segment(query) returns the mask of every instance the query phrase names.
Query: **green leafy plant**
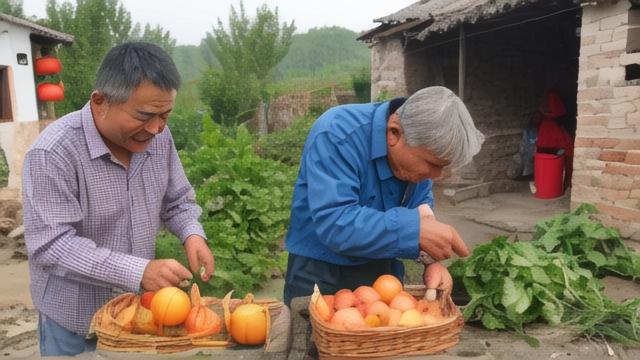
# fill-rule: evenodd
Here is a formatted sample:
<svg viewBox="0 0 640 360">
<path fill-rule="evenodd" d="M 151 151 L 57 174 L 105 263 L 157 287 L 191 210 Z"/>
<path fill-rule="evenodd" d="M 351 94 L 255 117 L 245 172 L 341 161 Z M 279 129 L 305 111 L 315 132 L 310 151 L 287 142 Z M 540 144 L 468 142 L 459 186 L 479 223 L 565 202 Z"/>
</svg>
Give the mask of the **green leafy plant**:
<svg viewBox="0 0 640 360">
<path fill-rule="evenodd" d="M 537 345 L 538 341 L 525 333 L 524 324 L 542 321 L 552 325 L 567 325 L 588 336 L 601 336 L 630 345 L 640 346 L 640 299 L 632 299 L 618 305 L 602 293 L 603 285 L 593 272 L 600 273 L 600 269 L 612 269 L 606 264 L 625 264 L 622 268 L 628 276 L 636 277 L 640 276 L 629 263 L 633 263 L 638 256 L 620 242 L 608 242 L 609 248 L 600 247 L 592 243 L 611 241 L 617 232 L 604 227 L 598 222 L 587 218 L 595 210 L 586 204 L 578 208 L 574 213 L 560 215 L 536 226 L 536 240 L 529 242 L 513 242 L 503 236 L 495 238 L 489 243 L 476 247 L 469 259 L 456 261 L 449 269 L 456 280 L 462 282 L 471 299 L 464 309 L 463 314 L 466 321 L 480 321 L 487 329 L 509 329 L 524 337 L 530 344 Z M 577 246 L 579 236 L 585 242 L 585 246 Z M 581 236 L 576 233 L 586 230 Z"/>
<path fill-rule="evenodd" d="M 371 77 L 370 73 L 368 69 L 365 68 L 356 74 L 351 75 L 351 80 L 353 89 L 356 95 L 358 102 L 367 103 L 371 101 Z"/>
<path fill-rule="evenodd" d="M 9 168 L 5 155 L 4 151 L 0 148 L 0 187 L 6 187 L 8 183 L 9 171 L 10 173 Z"/>
<path fill-rule="evenodd" d="M 199 86 L 199 90 L 204 104 L 208 106 L 213 115 L 213 119 L 218 123 L 227 127 L 235 127 L 252 116 L 260 99 L 260 86 L 255 76 L 248 74 L 240 75 L 234 72 L 211 69 L 205 72 Z"/>
<path fill-rule="evenodd" d="M 376 102 L 381 102 L 389 100 L 393 97 L 387 89 L 382 89 L 378 94 L 376 97 Z"/>
<path fill-rule="evenodd" d="M 196 188 L 197 201 L 203 209 L 201 220 L 216 260 L 215 276 L 206 285 L 197 280 L 204 294 L 222 296 L 232 288 L 241 295 L 257 289 L 272 275 L 280 275 L 284 270 L 286 255 L 282 248 L 282 240 L 289 222 L 290 204 L 296 169 L 276 161 L 261 158 L 253 151 L 253 138 L 243 126 L 238 129 L 235 137 L 226 136 L 222 128 L 205 115 L 200 148 L 194 152 L 181 154 L 187 177 Z M 181 252 L 173 246 L 162 244 L 157 247 L 159 257 L 177 256 Z"/>
<path fill-rule="evenodd" d="M 183 112 L 176 112 L 171 114 L 169 120 L 169 126 L 177 150 L 182 151 L 180 150 L 192 151 L 197 149 L 200 144 L 200 135 L 202 131 L 202 123 L 203 113 L 194 111 L 187 111 Z"/>
<path fill-rule="evenodd" d="M 605 227 L 601 222 L 592 220 L 592 216 L 598 212 L 592 204 L 583 204 L 571 213 L 560 214 L 546 221 L 541 222 L 535 226 L 535 232 L 533 238 L 534 243 L 548 252 L 562 252 L 576 257 L 580 265 L 592 271 L 599 276 L 611 272 L 624 276 L 629 276 L 633 278 L 640 276 L 640 256 L 632 249 L 626 246 L 623 242 L 618 231 L 613 228 Z"/>
</svg>

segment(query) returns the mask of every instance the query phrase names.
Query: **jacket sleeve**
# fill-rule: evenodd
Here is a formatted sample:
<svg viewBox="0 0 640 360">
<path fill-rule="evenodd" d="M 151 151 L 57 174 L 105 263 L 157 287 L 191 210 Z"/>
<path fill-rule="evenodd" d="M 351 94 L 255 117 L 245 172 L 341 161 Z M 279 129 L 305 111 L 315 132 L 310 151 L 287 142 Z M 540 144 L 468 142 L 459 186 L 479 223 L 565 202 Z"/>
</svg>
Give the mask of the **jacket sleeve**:
<svg viewBox="0 0 640 360">
<path fill-rule="evenodd" d="M 78 236 L 73 225 L 83 221 L 83 214 L 78 198 L 78 186 L 74 167 L 59 155 L 48 151 L 37 149 L 29 152 L 25 158 L 23 173 L 23 192 L 25 237 L 30 263 L 58 276 L 106 287 L 114 287 L 128 291 L 139 291 L 143 272 L 149 260 L 97 246 L 93 240 L 85 237 Z"/>
<path fill-rule="evenodd" d="M 412 200 L 409 207 L 415 208 L 422 204 L 428 204 L 435 212 L 434 204 L 432 188 L 432 180 L 426 180 L 417 184 L 414 195 L 413 194 Z"/>
<path fill-rule="evenodd" d="M 309 205 L 316 232 L 321 242 L 333 251 L 344 256 L 354 256 L 374 259 L 387 258 L 414 258 L 418 257 L 419 217 L 417 209 L 411 209 L 403 207 L 395 207 L 383 212 L 359 204 L 361 187 L 359 178 L 368 161 L 362 149 L 348 139 L 336 139 L 327 133 L 321 133 L 309 144 L 303 164 L 307 176 Z"/>
<path fill-rule="evenodd" d="M 202 212 L 202 210 L 195 200 L 195 192 L 185 175 L 184 170 L 170 135 L 169 138 L 171 142 L 169 160 L 169 179 L 167 189 L 163 201 L 163 207 L 161 216 L 165 226 L 183 242 L 192 234 L 199 235 L 206 239 L 206 236 L 202 226 L 198 220 Z"/>
</svg>

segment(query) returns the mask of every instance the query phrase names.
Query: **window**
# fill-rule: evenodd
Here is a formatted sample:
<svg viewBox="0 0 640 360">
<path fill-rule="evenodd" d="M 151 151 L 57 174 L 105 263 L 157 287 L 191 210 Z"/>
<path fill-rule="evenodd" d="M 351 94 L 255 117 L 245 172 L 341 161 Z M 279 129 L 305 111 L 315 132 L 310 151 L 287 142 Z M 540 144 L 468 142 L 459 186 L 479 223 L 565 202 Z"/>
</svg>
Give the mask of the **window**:
<svg viewBox="0 0 640 360">
<path fill-rule="evenodd" d="M 9 68 L 5 66 L 0 66 L 0 122 L 5 122 L 12 121 L 13 117 L 11 95 L 11 91 L 9 77 Z"/>
</svg>

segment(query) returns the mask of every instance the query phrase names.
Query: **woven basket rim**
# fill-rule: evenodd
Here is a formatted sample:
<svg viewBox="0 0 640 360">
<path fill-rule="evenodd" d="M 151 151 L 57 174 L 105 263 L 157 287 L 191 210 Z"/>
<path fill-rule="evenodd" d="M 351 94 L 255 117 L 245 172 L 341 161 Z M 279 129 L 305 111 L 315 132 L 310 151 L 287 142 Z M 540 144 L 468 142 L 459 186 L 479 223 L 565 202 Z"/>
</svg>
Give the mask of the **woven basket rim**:
<svg viewBox="0 0 640 360">
<path fill-rule="evenodd" d="M 126 331 L 120 331 L 114 336 L 114 332 L 103 328 L 101 322 L 102 316 L 105 311 L 109 311 L 115 306 L 121 302 L 126 301 L 132 301 L 139 294 L 131 293 L 123 293 L 110 300 L 96 311 L 92 319 L 90 327 L 90 332 L 94 332 L 100 338 L 106 338 L 121 342 L 132 341 L 139 343 L 158 344 L 158 343 L 177 342 L 175 343 L 197 341 L 211 339 L 211 335 L 205 335 L 191 334 L 172 336 L 162 336 L 151 334 L 139 334 Z M 254 299 L 254 303 L 269 306 L 269 310 L 277 309 L 285 305 L 277 299 L 267 299 Z M 222 299 L 215 297 L 210 297 L 202 296 L 204 306 L 222 306 Z M 227 332 L 224 339 L 218 339 L 215 341 L 227 341 L 232 342 L 231 336 Z"/>
<path fill-rule="evenodd" d="M 448 311 L 450 315 L 445 321 L 435 324 L 417 326 L 413 327 L 382 327 L 353 330 L 336 329 L 328 326 L 321 318 L 310 300 L 308 308 L 312 331 L 312 338 L 317 347 L 320 359 L 331 358 L 351 358 L 355 359 L 392 358 L 406 356 L 431 354 L 445 350 L 454 346 L 459 342 L 459 335 L 464 325 L 464 321 L 460 311 L 453 302 L 450 296 L 441 299 L 440 305 L 443 309 Z M 427 288 L 419 286 L 405 286 L 405 290 L 417 298 L 423 296 Z"/>
</svg>

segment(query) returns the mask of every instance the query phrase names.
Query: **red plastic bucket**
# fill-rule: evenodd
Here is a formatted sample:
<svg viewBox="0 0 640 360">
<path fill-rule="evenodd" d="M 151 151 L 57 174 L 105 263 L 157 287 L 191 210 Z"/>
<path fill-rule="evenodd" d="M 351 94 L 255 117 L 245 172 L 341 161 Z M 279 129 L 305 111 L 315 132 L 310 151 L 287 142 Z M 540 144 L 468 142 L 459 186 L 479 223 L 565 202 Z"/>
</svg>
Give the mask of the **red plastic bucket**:
<svg viewBox="0 0 640 360">
<path fill-rule="evenodd" d="M 562 195 L 564 191 L 563 186 L 564 158 L 564 154 L 560 155 L 536 152 L 534 158 L 534 178 L 536 189 L 535 197 L 543 199 L 549 199 L 558 197 Z"/>
</svg>

